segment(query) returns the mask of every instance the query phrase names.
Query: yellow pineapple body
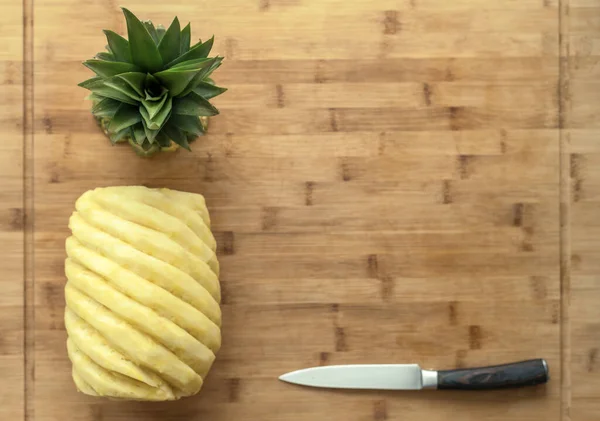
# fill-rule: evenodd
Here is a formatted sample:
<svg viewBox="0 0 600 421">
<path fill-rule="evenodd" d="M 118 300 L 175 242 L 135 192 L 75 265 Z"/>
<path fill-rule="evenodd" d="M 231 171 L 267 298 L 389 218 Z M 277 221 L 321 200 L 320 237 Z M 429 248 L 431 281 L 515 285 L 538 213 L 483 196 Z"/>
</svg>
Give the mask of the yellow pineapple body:
<svg viewBox="0 0 600 421">
<path fill-rule="evenodd" d="M 199 392 L 221 345 L 221 322 L 219 268 L 216 252 L 216 241 L 210 229 L 210 218 L 202 195 L 166 189 L 153 189 L 140 186 L 98 188 L 85 192 L 77 201 L 68 224 L 72 234 L 66 241 L 65 273 L 68 281 L 65 287 L 65 324 L 68 336 L 67 351 L 72 364 L 72 377 L 77 389 L 87 395 L 130 400 L 159 401 L 179 399 Z"/>
</svg>

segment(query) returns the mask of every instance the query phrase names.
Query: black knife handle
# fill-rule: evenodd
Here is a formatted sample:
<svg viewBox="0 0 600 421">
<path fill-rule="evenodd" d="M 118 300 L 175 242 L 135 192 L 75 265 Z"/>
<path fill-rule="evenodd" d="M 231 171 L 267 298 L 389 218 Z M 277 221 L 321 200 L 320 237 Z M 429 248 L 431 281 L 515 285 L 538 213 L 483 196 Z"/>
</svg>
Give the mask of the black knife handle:
<svg viewBox="0 0 600 421">
<path fill-rule="evenodd" d="M 530 360 L 501 365 L 484 367 L 449 370 L 438 371 L 438 389 L 479 390 L 510 388 L 526 386 L 531 386 L 546 383 L 549 379 L 548 365 L 545 360 L 541 359 Z"/>
</svg>

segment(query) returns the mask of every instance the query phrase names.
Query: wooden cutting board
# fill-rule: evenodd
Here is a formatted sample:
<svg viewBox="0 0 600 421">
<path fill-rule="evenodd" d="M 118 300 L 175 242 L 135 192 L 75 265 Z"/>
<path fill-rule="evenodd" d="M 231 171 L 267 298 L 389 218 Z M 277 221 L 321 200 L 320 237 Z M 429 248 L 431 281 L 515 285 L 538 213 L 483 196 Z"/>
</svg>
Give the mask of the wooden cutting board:
<svg viewBox="0 0 600 421">
<path fill-rule="evenodd" d="M 104 48 L 103 28 L 125 33 L 124 20 L 116 2 L 96 0 L 0 0 L 0 114 L 4 135 L 0 147 L 0 249 L 2 253 L 0 311 L 0 419 L 20 421 L 255 420 L 446 420 L 452 415 L 464 420 L 590 420 L 600 418 L 600 222 L 600 117 L 600 0 L 389 0 L 357 1 L 327 0 L 186 1 L 152 2 L 133 0 L 123 4 L 143 18 L 168 24 L 176 13 L 182 22 L 191 21 L 194 38 L 216 36 L 215 51 L 226 59 L 214 78 L 230 90 L 215 101 L 222 114 L 210 121 L 210 133 L 186 152 L 143 161 L 126 148 L 111 147 L 91 117 L 85 91 L 75 85 L 91 74 L 80 63 Z M 163 186 L 201 193 L 207 198 L 219 244 L 224 300 L 224 346 L 200 396 L 164 404 L 119 403 L 85 397 L 75 391 L 65 350 L 63 258 L 68 218 L 80 193 L 96 186 L 125 184 Z M 321 364 L 418 362 L 428 369 L 499 363 L 544 356 L 549 362 L 552 380 L 545 387 L 486 393 L 368 393 L 310 390 L 278 382 L 277 377 L 287 371 Z"/>
</svg>

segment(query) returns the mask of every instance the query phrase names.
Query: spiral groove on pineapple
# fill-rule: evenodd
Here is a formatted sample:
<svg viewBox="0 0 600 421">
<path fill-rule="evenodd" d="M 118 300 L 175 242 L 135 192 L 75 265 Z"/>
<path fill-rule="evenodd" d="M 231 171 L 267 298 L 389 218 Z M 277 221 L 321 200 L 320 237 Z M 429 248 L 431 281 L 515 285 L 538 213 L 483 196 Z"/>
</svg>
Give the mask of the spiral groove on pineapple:
<svg viewBox="0 0 600 421">
<path fill-rule="evenodd" d="M 210 228 L 210 218 L 202 196 L 168 189 L 153 189 L 137 186 L 99 188 L 85 192 L 77 201 L 69 222 L 72 234 L 66 241 L 65 325 L 68 333 L 67 349 L 72 365 L 72 378 L 78 390 L 88 395 L 133 400 L 172 400 L 198 393 L 221 345 L 221 323 L 219 265 L 216 256 L 216 242 Z"/>
</svg>

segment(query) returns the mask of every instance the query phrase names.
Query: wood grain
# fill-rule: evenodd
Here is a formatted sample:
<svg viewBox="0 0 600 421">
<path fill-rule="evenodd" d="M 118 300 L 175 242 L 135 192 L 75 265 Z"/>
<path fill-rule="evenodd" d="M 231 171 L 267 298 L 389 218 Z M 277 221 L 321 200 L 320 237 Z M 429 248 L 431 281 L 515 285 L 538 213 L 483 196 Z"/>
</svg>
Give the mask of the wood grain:
<svg viewBox="0 0 600 421">
<path fill-rule="evenodd" d="M 2 252 L 3 260 L 0 266 L 0 287 L 2 291 L 0 298 L 0 371 L 3 375 L 0 384 L 0 419 L 23 420 L 25 399 L 24 382 L 24 285 L 23 281 L 24 275 L 24 230 L 26 222 L 26 213 L 24 208 L 23 187 L 23 46 L 22 3 L 9 0 L 1 0 L 0 5 L 0 42 L 3 46 L 0 50 L 0 116 L 2 124 L 3 136 L 0 145 L 0 171 L 2 182 L 0 193 L 0 248 Z"/>
<path fill-rule="evenodd" d="M 246 2 L 170 1 L 168 9 L 158 2 L 129 1 L 126 6 L 143 17 L 167 24 L 176 13 L 184 23 L 191 19 L 194 37 L 216 36 L 215 50 L 227 58 L 215 78 L 230 90 L 214 101 L 223 114 L 211 120 L 209 135 L 194 145 L 194 151 L 143 161 L 126 148 L 111 147 L 95 124 L 78 83 L 90 75 L 80 62 L 104 48 L 103 28 L 125 33 L 124 20 L 115 2 L 62 0 L 15 2 L 1 0 L 0 37 L 8 47 L 0 51 L 1 114 L 7 141 L 2 142 L 0 236 L 6 260 L 1 269 L 5 293 L 0 300 L 1 419 L 34 421 L 169 420 L 232 419 L 443 420 L 451 410 L 467 420 L 591 420 L 599 417 L 597 373 L 600 362 L 598 316 L 600 261 L 597 244 L 600 183 L 597 111 L 600 0 L 377 0 L 370 2 L 302 0 L 258 0 Z M 68 217 L 79 194 L 95 186 L 127 184 L 171 187 L 205 194 L 211 212 L 222 269 L 224 328 L 223 348 L 199 398 L 158 405 L 108 402 L 85 397 L 75 392 L 65 348 L 63 259 Z M 551 381 L 542 388 L 470 394 L 443 391 L 417 394 L 341 392 L 303 389 L 278 382 L 278 374 L 313 365 L 366 362 L 419 362 L 426 368 L 446 369 L 496 364 L 539 357 L 549 360 Z"/>
<path fill-rule="evenodd" d="M 600 313 L 596 304 L 600 298 L 599 282 L 600 276 L 600 254 L 594 245 L 600 232 L 597 220 L 589 218 L 600 210 L 600 173 L 597 168 L 600 158 L 597 142 L 591 142 L 599 133 L 597 119 L 597 100 L 600 89 L 593 64 L 600 57 L 597 47 L 600 36 L 597 15 L 600 11 L 600 1 L 588 0 L 570 0 L 568 51 L 569 66 L 566 73 L 569 89 L 568 101 L 565 108 L 566 116 L 566 134 L 569 169 L 568 182 L 570 190 L 571 242 L 570 264 L 571 268 L 569 321 L 570 335 L 571 416 L 573 420 L 594 419 L 600 414 L 600 383 L 596 375 L 599 369 L 598 352 L 600 348 Z"/>
<path fill-rule="evenodd" d="M 95 3 L 84 6 L 93 17 L 86 25 L 76 24 L 80 42 L 67 42 L 64 21 L 74 21 L 74 3 L 36 4 L 36 171 L 36 343 L 47 344 L 36 351 L 36 381 L 35 420 L 52 420 L 67 412 L 73 420 L 110 419 L 223 419 L 242 416 L 252 419 L 412 419 L 424 413 L 441 420 L 448 409 L 430 409 L 434 399 L 472 419 L 497 419 L 509 394 L 487 395 L 489 407 L 476 410 L 480 397 L 422 396 L 409 405 L 407 396 L 342 394 L 301 390 L 276 381 L 280 373 L 311 365 L 368 361 L 411 361 L 442 368 L 524 359 L 544 354 L 552 367 L 559 362 L 558 206 L 557 9 L 542 7 L 541 2 L 506 2 L 489 9 L 483 2 L 462 2 L 451 8 L 440 2 L 350 4 L 338 1 L 270 2 L 229 5 L 174 3 L 171 11 L 192 22 L 197 37 L 217 33 L 216 49 L 227 57 L 219 81 L 231 90 L 216 101 L 223 114 L 211 121 L 210 136 L 194 146 L 194 152 L 149 162 L 136 159 L 129 151 L 110 147 L 95 127 L 74 80 L 87 74 L 80 61 L 105 45 L 99 34 L 103 26 L 123 27 L 118 10 Z M 224 313 L 224 345 L 203 395 L 160 412 L 137 405 L 97 402 L 73 393 L 66 366 L 61 310 L 62 262 L 66 218 L 78 193 L 97 184 L 147 183 L 203 192 L 211 209 L 223 267 Z M 531 399 L 511 399 L 515 419 L 529 419 L 533 413 L 558 420 L 559 380 L 538 391 L 521 392 Z M 161 21 L 169 18 L 162 8 L 132 2 L 132 10 L 147 10 L 147 17 Z M 60 394 L 64 403 L 60 411 L 52 402 Z M 48 378 L 61 366 L 59 379 Z"/>
</svg>

